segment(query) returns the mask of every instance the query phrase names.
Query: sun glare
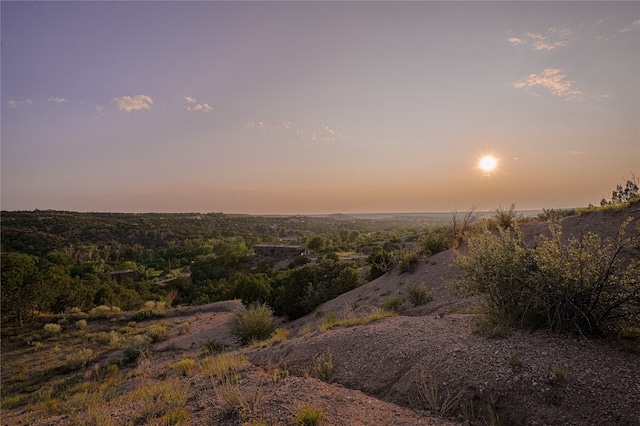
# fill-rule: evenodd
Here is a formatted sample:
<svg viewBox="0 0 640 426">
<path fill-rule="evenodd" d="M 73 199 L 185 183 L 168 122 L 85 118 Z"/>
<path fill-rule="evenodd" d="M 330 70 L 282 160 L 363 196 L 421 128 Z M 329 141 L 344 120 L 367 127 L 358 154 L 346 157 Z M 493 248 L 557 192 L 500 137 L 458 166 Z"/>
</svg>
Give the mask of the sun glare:
<svg viewBox="0 0 640 426">
<path fill-rule="evenodd" d="M 494 157 L 490 155 L 486 155 L 481 158 L 479 162 L 479 167 L 487 174 L 494 170 L 497 164 L 497 159 Z"/>
</svg>

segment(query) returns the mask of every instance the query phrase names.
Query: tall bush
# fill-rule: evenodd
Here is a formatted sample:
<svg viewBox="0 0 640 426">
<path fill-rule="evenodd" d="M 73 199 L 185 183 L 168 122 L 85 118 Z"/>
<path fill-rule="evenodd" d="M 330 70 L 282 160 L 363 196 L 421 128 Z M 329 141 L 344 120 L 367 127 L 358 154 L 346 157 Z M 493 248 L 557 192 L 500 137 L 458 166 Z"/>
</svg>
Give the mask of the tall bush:
<svg viewBox="0 0 640 426">
<path fill-rule="evenodd" d="M 514 325 L 520 325 L 531 328 L 547 328 L 557 331 L 577 331 L 583 334 L 609 334 L 624 326 L 639 327 L 640 321 L 640 236 L 626 237 L 625 230 L 629 223 L 629 219 L 621 227 L 615 239 L 601 237 L 593 233 L 587 233 L 580 239 L 573 238 L 566 240 L 562 238 L 562 231 L 560 225 L 550 225 L 550 237 L 543 237 L 535 247 L 526 246 L 521 230 L 500 230 L 497 235 L 487 231 L 479 237 L 471 240 L 469 255 L 458 257 L 457 262 L 465 277 L 459 283 L 460 287 L 471 295 L 483 295 L 491 315 Z"/>
<path fill-rule="evenodd" d="M 236 311 L 231 323 L 232 331 L 245 342 L 249 342 L 253 340 L 264 340 L 270 337 L 275 330 L 276 326 L 276 322 L 271 309 L 267 304 L 256 303 L 246 308 L 242 308 Z"/>
</svg>

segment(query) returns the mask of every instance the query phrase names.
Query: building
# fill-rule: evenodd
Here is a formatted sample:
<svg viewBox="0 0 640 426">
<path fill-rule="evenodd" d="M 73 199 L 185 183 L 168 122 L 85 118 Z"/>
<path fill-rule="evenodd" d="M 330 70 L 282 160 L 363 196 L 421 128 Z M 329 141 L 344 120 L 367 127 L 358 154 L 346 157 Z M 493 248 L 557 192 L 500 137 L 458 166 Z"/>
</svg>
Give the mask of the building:
<svg viewBox="0 0 640 426">
<path fill-rule="evenodd" d="M 303 245 L 281 245 L 261 244 L 253 246 L 256 256 L 268 257 L 281 258 L 287 258 L 294 257 L 302 255 L 309 255 L 309 250 Z"/>
<path fill-rule="evenodd" d="M 135 281 L 139 279 L 140 275 L 139 271 L 130 269 L 128 270 L 109 272 L 109 274 L 119 285 L 124 279 L 129 278 Z"/>
</svg>

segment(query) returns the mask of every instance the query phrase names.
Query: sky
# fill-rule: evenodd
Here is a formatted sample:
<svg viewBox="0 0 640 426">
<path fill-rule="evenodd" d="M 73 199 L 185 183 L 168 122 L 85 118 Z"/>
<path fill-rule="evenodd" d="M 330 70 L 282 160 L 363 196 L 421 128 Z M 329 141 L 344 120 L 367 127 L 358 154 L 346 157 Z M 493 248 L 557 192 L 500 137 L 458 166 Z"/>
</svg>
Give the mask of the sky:
<svg viewBox="0 0 640 426">
<path fill-rule="evenodd" d="M 517 210 L 595 206 L 617 186 L 640 174 L 640 2 L 160 2 L 1 2 L 1 209 L 136 212 L 214 212 L 260 214 L 303 214 L 464 211 L 475 205 L 485 211 L 516 204 Z M 489 173 L 477 167 L 484 155 L 494 155 L 498 165 Z"/>
</svg>

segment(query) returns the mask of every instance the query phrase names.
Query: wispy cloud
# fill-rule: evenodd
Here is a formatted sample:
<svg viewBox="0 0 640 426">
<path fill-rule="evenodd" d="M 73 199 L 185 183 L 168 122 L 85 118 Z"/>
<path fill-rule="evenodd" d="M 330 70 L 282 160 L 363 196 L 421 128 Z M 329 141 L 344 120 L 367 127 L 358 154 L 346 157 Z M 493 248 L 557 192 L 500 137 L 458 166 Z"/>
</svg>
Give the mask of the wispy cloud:
<svg viewBox="0 0 640 426">
<path fill-rule="evenodd" d="M 64 103 L 68 101 L 64 98 L 60 97 L 49 97 L 48 101 L 50 102 L 59 103 Z"/>
<path fill-rule="evenodd" d="M 530 32 L 526 33 L 525 37 L 511 37 L 506 40 L 514 46 L 521 45 L 530 45 L 535 51 L 546 51 L 555 49 L 561 47 L 567 46 L 568 42 L 567 38 L 571 35 L 571 30 L 566 28 L 558 27 L 549 28 L 545 33 L 538 33 Z"/>
<path fill-rule="evenodd" d="M 242 125 L 248 129 L 258 129 L 265 133 L 269 133 L 285 135 L 289 137 L 298 141 L 315 142 L 335 142 L 341 140 L 343 136 L 336 127 L 323 124 L 314 128 L 302 128 L 289 121 L 278 123 L 266 123 L 263 121 L 247 121 Z"/>
<path fill-rule="evenodd" d="M 538 86 L 545 88 L 558 97 L 570 100 L 580 100 L 584 98 L 584 93 L 574 85 L 575 81 L 570 80 L 558 69 L 548 68 L 537 74 L 533 73 L 515 83 L 514 82 L 514 87 L 527 89 L 534 88 Z"/>
<path fill-rule="evenodd" d="M 507 41 L 513 45 L 518 45 L 525 44 L 526 42 L 526 41 L 516 37 L 512 37 L 507 40 Z"/>
<path fill-rule="evenodd" d="M 626 26 L 620 30 L 619 29 L 619 33 L 623 33 L 631 31 L 640 30 L 640 19 L 636 19 L 631 25 Z"/>
<path fill-rule="evenodd" d="M 210 112 L 214 108 L 207 103 L 198 103 L 197 99 L 193 97 L 189 96 L 184 96 L 183 98 L 188 104 L 183 106 L 187 111 L 191 111 Z"/>
<path fill-rule="evenodd" d="M 126 112 L 137 111 L 141 110 L 150 109 L 154 102 L 150 96 L 144 95 L 136 95 L 132 97 L 130 96 L 124 96 L 117 98 L 113 98 L 111 102 L 116 103 L 118 109 Z"/>
<path fill-rule="evenodd" d="M 7 102 L 7 106 L 12 109 L 16 109 L 29 105 L 33 105 L 33 100 L 29 99 L 24 99 L 26 100 L 10 100 Z"/>
</svg>

